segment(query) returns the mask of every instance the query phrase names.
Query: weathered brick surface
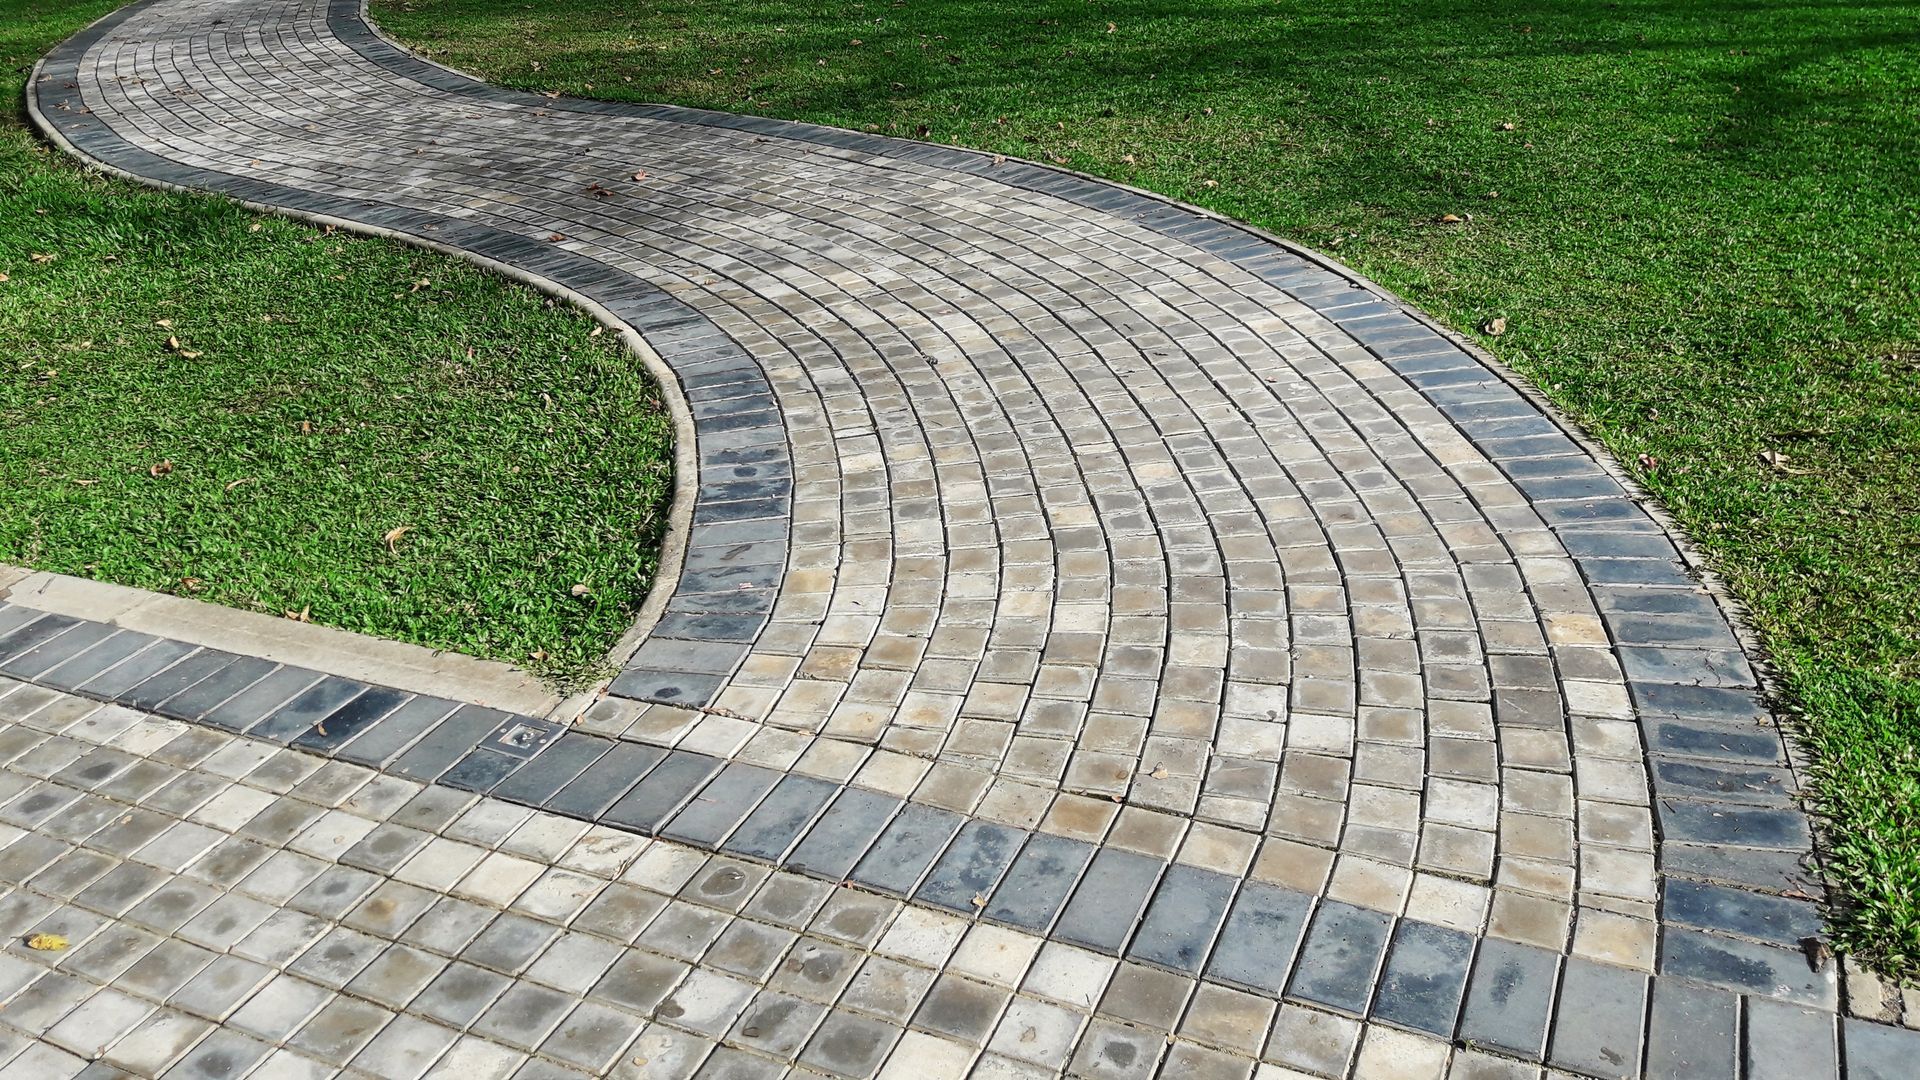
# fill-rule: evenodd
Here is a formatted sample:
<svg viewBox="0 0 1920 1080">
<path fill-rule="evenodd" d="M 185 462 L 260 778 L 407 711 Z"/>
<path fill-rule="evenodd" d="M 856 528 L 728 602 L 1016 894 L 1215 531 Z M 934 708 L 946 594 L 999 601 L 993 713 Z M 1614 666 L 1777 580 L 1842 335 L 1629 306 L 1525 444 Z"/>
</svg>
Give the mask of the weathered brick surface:
<svg viewBox="0 0 1920 1080">
<path fill-rule="evenodd" d="M 1793 1046 L 1817 1068 L 1890 1059 L 1897 1032 L 1833 1024 L 1835 971 L 1807 968 L 1806 831 L 1781 738 L 1719 602 L 1690 576 L 1668 534 L 1532 396 L 1404 307 L 1333 266 L 1227 222 L 1078 176 L 947 148 L 698 110 L 549 99 L 488 87 L 410 56 L 370 32 L 351 0 L 157 0 L 122 10 L 54 52 L 29 90 L 39 120 L 83 156 L 133 175 L 465 249 L 596 301 L 644 339 L 672 371 L 697 432 L 687 559 L 662 615 L 602 701 L 570 728 L 0 604 L 0 816 L 8 933 L 53 916 L 147 959 L 0 974 L 16 1062 L 105 1060 L 135 1074 L 228 1075 L 243 1067 L 537 1075 L 966 1075 L 1249 1075 L 1310 1075 L 1771 1074 L 1770 1016 L 1825 1035 Z"/>
</svg>

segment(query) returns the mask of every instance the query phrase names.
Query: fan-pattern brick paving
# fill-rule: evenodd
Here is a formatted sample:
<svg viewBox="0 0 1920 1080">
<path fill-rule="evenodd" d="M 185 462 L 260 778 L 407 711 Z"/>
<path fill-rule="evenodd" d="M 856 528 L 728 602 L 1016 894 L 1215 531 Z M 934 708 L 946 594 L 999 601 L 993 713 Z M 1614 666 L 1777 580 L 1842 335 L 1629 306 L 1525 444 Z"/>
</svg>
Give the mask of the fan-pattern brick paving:
<svg viewBox="0 0 1920 1080">
<path fill-rule="evenodd" d="M 1391 1076 L 1899 1076 L 1920 1035 L 1841 1018 L 1836 965 L 1818 956 L 1817 886 L 1788 750 L 1725 607 L 1607 464 L 1516 381 L 1394 299 L 1314 254 L 1151 196 L 1023 162 L 870 135 L 696 110 L 546 98 L 490 87 L 413 57 L 372 32 L 352 0 L 151 0 L 98 23 L 44 60 L 28 92 L 37 121 L 71 150 L 117 172 L 467 252 L 599 305 L 658 356 L 693 420 L 682 570 L 608 694 L 571 723 L 511 714 L 1 603 L 1 931 L 66 933 L 69 951 L 7 950 L 0 1015 L 17 1074 L 503 1076 Z"/>
</svg>

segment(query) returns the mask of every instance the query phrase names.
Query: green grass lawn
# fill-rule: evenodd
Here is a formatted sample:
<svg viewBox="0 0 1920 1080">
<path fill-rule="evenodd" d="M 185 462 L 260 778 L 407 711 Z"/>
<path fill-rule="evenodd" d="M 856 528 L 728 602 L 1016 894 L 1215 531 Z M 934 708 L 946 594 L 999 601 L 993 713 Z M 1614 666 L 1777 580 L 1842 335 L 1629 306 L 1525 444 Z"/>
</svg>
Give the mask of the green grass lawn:
<svg viewBox="0 0 1920 1080">
<path fill-rule="evenodd" d="M 438 59 L 505 84 L 577 95 L 670 102 L 825 122 L 1051 161 L 1188 199 L 1332 253 L 1465 332 L 1503 316 L 1506 334 L 1483 342 L 1588 426 L 1677 514 L 1746 601 L 1810 727 L 1819 795 L 1834 824 L 1833 878 L 1847 904 L 1835 923 L 1842 945 L 1896 973 L 1920 970 L 1920 441 L 1920 2 L 1545 2 L 1519 6 L 1476 0 L 1209 0 L 1205 2 L 716 0 L 376 0 L 380 23 Z"/>
<path fill-rule="evenodd" d="M 27 131 L 19 94 L 33 59 L 114 4 L 0 0 L 0 45 L 9 102 L 0 118 L 0 405 L 0 561 L 174 593 L 524 665 L 567 687 L 592 675 L 645 596 L 671 486 L 671 425 L 641 364 L 585 317 L 451 259 L 251 214 L 220 200 L 160 193 L 84 172 Z"/>
</svg>

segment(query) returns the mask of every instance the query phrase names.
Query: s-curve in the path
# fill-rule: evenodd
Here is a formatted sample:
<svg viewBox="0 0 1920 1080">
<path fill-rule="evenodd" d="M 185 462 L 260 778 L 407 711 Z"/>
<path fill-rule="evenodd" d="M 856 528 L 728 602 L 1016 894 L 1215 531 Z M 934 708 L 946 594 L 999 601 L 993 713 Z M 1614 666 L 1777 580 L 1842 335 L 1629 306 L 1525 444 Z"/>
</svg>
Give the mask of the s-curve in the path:
<svg viewBox="0 0 1920 1080">
<path fill-rule="evenodd" d="M 596 304 L 639 334 L 669 367 L 693 418 L 697 470 L 684 566 L 660 617 L 603 700 L 566 734 L 449 702 L 435 715 L 380 687 L 267 686 L 276 673 L 161 642 L 87 668 L 119 634 L 0 607 L 0 670 L 30 682 L 65 665 L 88 677 L 60 688 L 285 744 L 856 886 L 1109 955 L 1171 982 L 1147 996 L 1178 1013 L 1194 983 L 1322 1018 L 1247 1041 L 1270 1065 L 1343 1076 L 1365 1024 L 1477 1046 L 1473 1067 L 1605 1075 L 1835 1075 L 1867 1076 L 1903 1035 L 1873 1026 L 1841 1042 L 1836 967 L 1802 942 L 1820 933 L 1809 845 L 1786 747 L 1727 612 L 1604 461 L 1491 363 L 1344 269 L 1228 221 L 1091 179 L 979 154 L 811 126 L 676 108 L 551 99 L 492 88 L 407 54 L 370 30 L 353 0 L 151 0 L 100 22 L 43 61 L 28 95 L 38 123 L 77 154 L 124 174 L 464 251 Z M 1143 1076 L 1161 1061 L 1131 1045 L 1089 1072 Z M 69 655 L 18 660 L 80 628 Z"/>
</svg>

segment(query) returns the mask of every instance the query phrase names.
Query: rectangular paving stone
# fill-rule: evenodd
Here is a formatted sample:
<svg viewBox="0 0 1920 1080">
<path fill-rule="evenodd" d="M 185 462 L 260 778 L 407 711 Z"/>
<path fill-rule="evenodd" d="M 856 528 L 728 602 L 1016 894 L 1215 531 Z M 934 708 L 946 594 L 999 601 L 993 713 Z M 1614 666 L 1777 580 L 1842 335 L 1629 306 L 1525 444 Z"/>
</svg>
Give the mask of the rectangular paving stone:
<svg viewBox="0 0 1920 1080">
<path fill-rule="evenodd" d="M 1759 996 L 1788 1000 L 1807 1006 L 1831 1010 L 1837 1007 L 1838 989 L 1833 964 L 1820 971 L 1811 971 L 1801 950 L 1780 948 L 1668 925 L 1661 928 L 1660 974 L 1687 978 Z"/>
<path fill-rule="evenodd" d="M 960 815 L 924 804 L 908 803 L 895 817 L 853 871 L 851 879 L 876 890 L 898 896 L 908 896 L 965 821 Z"/>
<path fill-rule="evenodd" d="M 1664 918 L 1673 923 L 1739 935 L 1788 948 L 1797 948 L 1803 939 L 1821 934 L 1825 924 L 1813 903 L 1682 879 L 1670 879 L 1666 884 L 1661 912 Z"/>
<path fill-rule="evenodd" d="M 1322 903 L 1313 918 L 1297 960 L 1287 997 L 1320 1005 L 1358 1017 L 1366 1013 L 1393 921 L 1390 916 L 1330 899 Z"/>
<path fill-rule="evenodd" d="M 506 779 L 492 792 L 495 796 L 531 806 L 544 806 L 553 795 L 563 789 L 616 744 L 611 740 L 569 732 L 561 735 L 551 746 Z"/>
<path fill-rule="evenodd" d="M 1850 1017 L 1843 1024 L 1847 1080 L 1910 1080 L 1913 1074 L 1916 1058 L 1920 1056 L 1920 1032 L 1873 1023 Z"/>
<path fill-rule="evenodd" d="M 1166 864 L 1160 860 L 1117 848 L 1105 847 L 1096 854 L 1056 924 L 1054 937 L 1110 955 L 1118 955 L 1132 932 Z"/>
<path fill-rule="evenodd" d="M 114 634 L 117 628 L 108 624 L 89 622 L 81 622 L 57 635 L 17 654 L 0 666 L 0 672 L 16 678 L 31 679 L 98 644 Z"/>
<path fill-rule="evenodd" d="M 39 684 L 70 692 L 76 691 L 80 685 L 159 640 L 153 636 L 126 630 L 122 630 L 70 659 L 38 675 L 35 680 Z"/>
<path fill-rule="evenodd" d="M 1063 908 L 1097 849 L 1085 842 L 1039 832 L 1029 840 L 1005 875 L 982 915 L 989 920 L 1035 932 L 1045 932 Z"/>
<path fill-rule="evenodd" d="M 298 694 L 278 709 L 244 730 L 251 737 L 268 739 L 279 742 L 288 742 L 309 730 L 319 721 L 370 689 L 365 683 L 329 675 Z"/>
<path fill-rule="evenodd" d="M 484 794 L 490 792 L 507 777 L 524 764 L 523 759 L 495 752 L 484 747 L 476 747 L 441 775 L 436 782 L 460 789 Z"/>
<path fill-rule="evenodd" d="M 466 704 L 440 722 L 391 763 L 389 771 L 406 778 L 423 781 L 434 780 L 475 747 L 483 736 L 503 719 L 505 714 L 494 710 Z"/>
<path fill-rule="evenodd" d="M 632 743 L 619 743 L 597 759 L 564 788 L 544 802 L 543 808 L 552 812 L 594 821 L 666 757 L 666 751 L 655 747 Z"/>
<path fill-rule="evenodd" d="M 779 781 L 784 774 L 757 766 L 734 762 L 726 765 L 718 775 L 662 828 L 659 835 L 665 838 L 709 849 L 715 848 L 742 821 L 750 814 L 760 801 Z"/>
<path fill-rule="evenodd" d="M 837 785 L 810 777 L 788 774 L 721 846 L 724 851 L 776 863 L 838 789 Z"/>
<path fill-rule="evenodd" d="M 201 720 L 212 726 L 235 732 L 245 730 L 319 680 L 320 673 L 301 668 L 284 666 L 279 668 L 206 713 Z"/>
<path fill-rule="evenodd" d="M 600 816 L 603 821 L 652 834 L 673 813 L 699 790 L 720 768 L 721 760 L 707 755 L 676 750 L 670 752 L 642 780 Z"/>
<path fill-rule="evenodd" d="M 198 721 L 212 710 L 266 676 L 279 667 L 274 662 L 254 657 L 238 657 L 231 663 L 192 686 L 161 702 L 154 710 L 163 715 L 183 720 Z"/>
<path fill-rule="evenodd" d="M 0 601 L 0 636 L 4 636 L 41 617 L 46 614 L 36 609 L 16 604 Z"/>
<path fill-rule="evenodd" d="M 294 744 L 306 748 L 325 750 L 337 747 L 412 700 L 413 695 L 397 689 L 375 686 L 367 688 L 317 719 L 304 731 L 293 738 Z"/>
<path fill-rule="evenodd" d="M 1546 950 L 1489 937 L 1482 941 L 1474 967 L 1459 1030 L 1461 1038 L 1473 1043 L 1491 1046 L 1531 1060 L 1540 1060 L 1544 1053 L 1558 967 L 1558 956 Z"/>
<path fill-rule="evenodd" d="M 1373 1019 L 1450 1040 L 1455 1029 L 1472 961 L 1475 937 L 1453 929 L 1409 919 L 1401 921 L 1394 933 L 1372 1014 Z"/>
<path fill-rule="evenodd" d="M 1278 998 L 1291 972 L 1313 902 L 1310 896 L 1261 882 L 1250 881 L 1243 884 L 1226 921 L 1207 968 L 1208 978 Z"/>
<path fill-rule="evenodd" d="M 1839 1076 L 1835 1019 L 1833 1014 L 1803 1008 L 1785 1003 L 1751 997 L 1744 1000 L 1745 1021 L 1743 1028 L 1745 1075 L 1748 1080 L 1798 1080 L 1815 1077 Z"/>
<path fill-rule="evenodd" d="M 182 642 L 160 639 L 147 648 L 88 680 L 79 687 L 81 693 L 113 701 L 131 688 L 195 651 L 195 646 Z"/>
<path fill-rule="evenodd" d="M 843 879 L 884 829 L 903 802 L 899 799 L 866 789 L 846 787 L 812 827 L 786 861 L 786 869 L 837 881 Z"/>
<path fill-rule="evenodd" d="M 1811 843 L 1809 827 L 1805 813 L 1793 808 L 1774 808 L 1663 798 L 1654 801 L 1661 837 L 1671 841 L 1775 849 L 1799 852 L 1807 850 Z"/>
<path fill-rule="evenodd" d="M 1224 920 L 1239 880 L 1225 875 L 1177 863 L 1166 871 L 1127 952 L 1127 958 L 1154 964 L 1188 974 L 1197 975 Z"/>
<path fill-rule="evenodd" d="M 1732 1080 L 1737 1074 L 1737 1043 L 1738 1000 L 1733 993 L 1675 979 L 1657 978 L 1652 983 L 1645 1072 L 1646 1080 Z"/>
<path fill-rule="evenodd" d="M 1597 1077 L 1630 1077 L 1638 1071 L 1646 1020 L 1647 977 L 1644 973 L 1598 963 L 1577 956 L 1566 959 L 1548 1062 L 1555 1067 Z"/>
<path fill-rule="evenodd" d="M 424 695 L 416 697 L 384 716 L 354 731 L 351 727 L 329 726 L 327 736 L 310 731 L 296 740 L 295 745 L 323 752 L 332 752 L 341 759 L 374 768 L 381 768 L 409 748 L 416 741 L 459 708 L 457 703 L 444 699 Z"/>
<path fill-rule="evenodd" d="M 25 653 L 79 625 L 81 620 L 58 614 L 46 614 L 23 625 L 0 637 L 0 663 L 9 662 Z"/>
<path fill-rule="evenodd" d="M 915 900 L 971 915 L 981 908 L 1027 837 L 1026 832 L 977 819 L 965 824 L 914 894 Z"/>
<path fill-rule="evenodd" d="M 162 702 L 189 688 L 239 659 L 235 654 L 213 649 L 202 649 L 118 696 L 119 703 L 143 711 L 152 711 Z"/>
</svg>

